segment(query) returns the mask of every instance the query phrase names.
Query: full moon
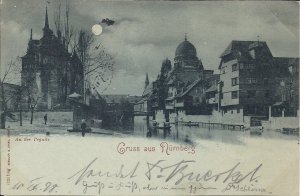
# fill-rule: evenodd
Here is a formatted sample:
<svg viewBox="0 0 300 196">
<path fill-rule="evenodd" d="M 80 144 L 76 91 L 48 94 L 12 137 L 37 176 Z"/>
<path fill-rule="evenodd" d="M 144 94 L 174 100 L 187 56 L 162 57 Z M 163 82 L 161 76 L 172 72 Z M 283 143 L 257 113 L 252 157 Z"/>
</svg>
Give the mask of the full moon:
<svg viewBox="0 0 300 196">
<path fill-rule="evenodd" d="M 94 35 L 100 35 L 102 32 L 102 26 L 99 24 L 95 24 L 94 26 L 93 24 L 92 31 Z"/>
</svg>

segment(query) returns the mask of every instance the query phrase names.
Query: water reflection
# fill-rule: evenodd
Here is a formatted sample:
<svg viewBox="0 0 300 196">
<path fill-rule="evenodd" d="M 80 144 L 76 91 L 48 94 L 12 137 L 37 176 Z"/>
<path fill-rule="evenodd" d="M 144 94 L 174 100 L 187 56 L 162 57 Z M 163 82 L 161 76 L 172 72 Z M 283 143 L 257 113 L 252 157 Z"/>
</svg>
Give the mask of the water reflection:
<svg viewBox="0 0 300 196">
<path fill-rule="evenodd" d="M 283 139 L 294 140 L 298 136 L 293 136 L 285 135 L 275 131 L 267 131 L 269 130 L 264 131 L 262 135 L 258 135 L 252 134 L 248 131 L 234 130 L 225 130 L 214 128 L 202 127 L 190 126 L 186 126 L 171 124 L 171 129 L 156 128 L 150 127 L 152 126 L 148 126 L 145 119 L 136 120 L 135 118 L 135 122 L 132 134 L 143 137 L 170 140 L 178 142 L 192 143 L 196 140 L 201 139 L 199 140 L 204 140 L 219 141 L 225 143 L 230 143 L 240 145 L 246 144 L 246 140 L 253 139 L 259 139 L 263 140 L 274 139 Z"/>
</svg>

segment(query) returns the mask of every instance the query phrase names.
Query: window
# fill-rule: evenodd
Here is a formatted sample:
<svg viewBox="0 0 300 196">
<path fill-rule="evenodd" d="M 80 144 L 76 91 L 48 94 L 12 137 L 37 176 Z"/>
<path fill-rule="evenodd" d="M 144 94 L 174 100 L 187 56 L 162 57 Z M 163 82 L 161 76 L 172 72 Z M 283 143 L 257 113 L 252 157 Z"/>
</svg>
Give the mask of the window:
<svg viewBox="0 0 300 196">
<path fill-rule="evenodd" d="M 232 86 L 236 86 L 238 83 L 238 78 L 234 78 L 230 79 L 232 80 Z"/>
<path fill-rule="evenodd" d="M 264 85 L 268 85 L 268 82 L 269 84 L 268 78 L 264 78 Z"/>
<path fill-rule="evenodd" d="M 247 84 L 257 84 L 257 79 L 255 78 L 247 78 L 246 80 Z"/>
<path fill-rule="evenodd" d="M 237 113 L 240 113 L 240 108 L 237 108 Z"/>
<path fill-rule="evenodd" d="M 239 64 L 239 68 L 241 71 L 244 67 L 244 64 L 242 63 Z"/>
<path fill-rule="evenodd" d="M 293 71 L 293 67 L 292 66 L 288 66 L 290 67 L 288 68 L 290 73 L 291 73 L 295 72 Z"/>
<path fill-rule="evenodd" d="M 265 97 L 268 98 L 270 97 L 270 93 L 268 89 L 265 93 Z"/>
<path fill-rule="evenodd" d="M 236 91 L 232 91 L 231 96 L 232 99 L 237 99 L 238 97 L 238 92 Z"/>
<path fill-rule="evenodd" d="M 234 71 L 239 70 L 236 68 L 238 68 L 237 64 L 233 64 L 232 67 L 232 71 Z"/>
<path fill-rule="evenodd" d="M 280 69 L 280 73 L 285 73 L 286 69 L 282 67 Z"/>
<path fill-rule="evenodd" d="M 247 98 L 252 98 L 256 96 L 256 91 L 254 90 L 248 90 L 247 93 Z"/>
<path fill-rule="evenodd" d="M 221 72 L 222 70 L 222 74 L 225 74 L 225 67 L 222 67 Z"/>
<path fill-rule="evenodd" d="M 256 57 L 255 54 L 255 50 L 254 49 L 250 51 L 250 54 L 253 59 L 257 58 Z"/>
<path fill-rule="evenodd" d="M 243 67 L 245 67 L 245 69 L 254 69 L 255 68 L 254 64 L 247 64 Z"/>
</svg>

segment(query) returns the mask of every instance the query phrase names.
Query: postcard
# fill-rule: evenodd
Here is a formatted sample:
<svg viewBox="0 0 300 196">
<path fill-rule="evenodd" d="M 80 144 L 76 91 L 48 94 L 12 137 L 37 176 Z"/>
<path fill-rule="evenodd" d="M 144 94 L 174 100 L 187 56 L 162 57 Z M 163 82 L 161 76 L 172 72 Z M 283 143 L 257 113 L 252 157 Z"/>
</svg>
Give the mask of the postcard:
<svg viewBox="0 0 300 196">
<path fill-rule="evenodd" d="M 1 195 L 201 195 L 259 195 L 294 196 L 299 195 L 299 3 L 291 1 L 136 1 L 62 0 L 1 0 L 1 48 L 0 97 Z"/>
</svg>

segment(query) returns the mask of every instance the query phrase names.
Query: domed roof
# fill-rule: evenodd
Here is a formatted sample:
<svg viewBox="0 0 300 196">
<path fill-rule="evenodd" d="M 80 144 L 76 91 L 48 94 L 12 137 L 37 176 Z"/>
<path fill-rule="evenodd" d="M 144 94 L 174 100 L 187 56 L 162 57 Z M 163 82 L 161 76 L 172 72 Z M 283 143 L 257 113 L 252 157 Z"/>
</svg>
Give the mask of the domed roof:
<svg viewBox="0 0 300 196">
<path fill-rule="evenodd" d="M 181 42 L 176 49 L 175 56 L 175 57 L 182 56 L 196 57 L 197 54 L 196 49 L 193 44 L 188 41 L 185 38 L 185 41 Z"/>
</svg>

